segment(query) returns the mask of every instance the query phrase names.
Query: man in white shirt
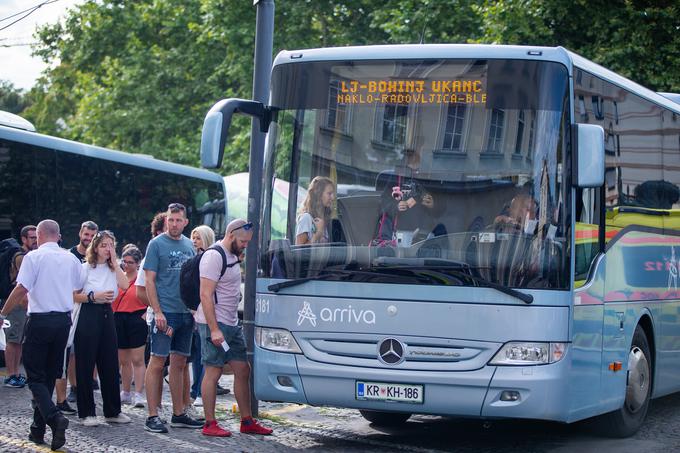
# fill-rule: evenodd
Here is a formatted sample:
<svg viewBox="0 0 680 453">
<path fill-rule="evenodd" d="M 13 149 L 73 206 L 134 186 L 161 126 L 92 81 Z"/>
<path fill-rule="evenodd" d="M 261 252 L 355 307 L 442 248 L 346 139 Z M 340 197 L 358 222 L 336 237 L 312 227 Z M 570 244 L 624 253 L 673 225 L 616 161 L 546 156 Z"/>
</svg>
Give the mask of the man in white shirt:
<svg viewBox="0 0 680 453">
<path fill-rule="evenodd" d="M 270 435 L 272 430 L 261 425 L 252 417 L 250 402 L 250 367 L 246 357 L 246 345 L 242 330 L 238 323 L 237 311 L 240 294 L 241 273 L 238 264 L 242 255 L 253 235 L 252 224 L 241 219 L 237 219 L 228 224 L 226 237 L 215 245 L 222 248 L 227 262 L 225 266 L 219 250 L 208 249 L 201 258 L 199 266 L 200 284 L 200 303 L 196 315 L 201 341 L 202 360 L 205 370 L 201 389 L 204 407 L 205 421 L 202 432 L 205 436 L 228 437 L 231 433 L 217 424 L 215 417 L 216 387 L 225 363 L 229 364 L 234 373 L 234 393 L 241 415 L 240 433 Z"/>
<path fill-rule="evenodd" d="M 57 222 L 50 220 L 43 220 L 36 226 L 38 250 L 29 252 L 24 258 L 17 277 L 17 283 L 0 314 L 1 320 L 28 294 L 27 321 L 23 346 L 24 364 L 28 376 L 27 384 L 33 395 L 32 404 L 34 412 L 33 422 L 30 427 L 29 439 L 37 444 L 43 444 L 46 426 L 50 426 L 52 433 L 51 449 L 55 450 L 66 444 L 65 432 L 69 422 L 58 410 L 52 400 L 55 381 L 63 372 L 63 356 L 69 333 L 71 321 L 70 314 L 73 308 L 73 292 L 83 286 L 84 274 L 81 264 L 75 256 L 59 247 L 60 231 Z"/>
</svg>

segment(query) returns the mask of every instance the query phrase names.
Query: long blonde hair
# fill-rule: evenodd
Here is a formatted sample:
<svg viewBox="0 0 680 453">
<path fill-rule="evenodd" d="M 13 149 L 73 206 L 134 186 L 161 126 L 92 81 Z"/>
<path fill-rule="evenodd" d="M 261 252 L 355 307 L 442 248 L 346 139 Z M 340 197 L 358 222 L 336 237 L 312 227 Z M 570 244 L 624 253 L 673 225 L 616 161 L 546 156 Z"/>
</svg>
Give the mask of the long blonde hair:
<svg viewBox="0 0 680 453">
<path fill-rule="evenodd" d="M 332 211 L 332 207 L 327 207 L 322 204 L 322 196 L 324 192 L 329 185 L 336 186 L 330 178 L 322 176 L 315 176 L 310 183 L 305 200 L 304 200 L 300 209 L 299 214 L 308 213 L 314 218 L 322 218 L 328 227 Z"/>
<path fill-rule="evenodd" d="M 191 233 L 190 237 L 194 238 L 193 237 L 194 233 L 198 235 L 201 240 L 203 245 L 204 251 L 206 250 L 215 243 L 215 234 L 211 227 L 207 225 L 201 225 L 194 228 Z"/>
<path fill-rule="evenodd" d="M 116 242 L 115 235 L 111 231 L 107 230 L 103 230 L 96 234 L 86 250 L 85 261 L 94 268 L 97 266 L 97 261 L 98 255 L 97 250 L 99 246 L 104 239 L 108 238 L 112 239 L 114 251 L 116 247 Z M 113 271 L 118 263 L 113 263 L 110 257 L 106 262 L 110 269 Z"/>
</svg>

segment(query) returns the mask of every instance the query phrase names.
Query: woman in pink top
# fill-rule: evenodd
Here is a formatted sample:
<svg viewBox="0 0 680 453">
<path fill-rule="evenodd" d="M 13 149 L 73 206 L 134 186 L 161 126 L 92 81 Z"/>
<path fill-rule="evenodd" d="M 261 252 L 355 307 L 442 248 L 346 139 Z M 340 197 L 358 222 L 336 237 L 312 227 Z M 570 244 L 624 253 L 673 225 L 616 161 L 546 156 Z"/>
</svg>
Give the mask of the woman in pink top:
<svg viewBox="0 0 680 453">
<path fill-rule="evenodd" d="M 144 352 L 148 331 L 145 319 L 147 306 L 136 296 L 135 283 L 140 263 L 143 255 L 135 245 L 128 245 L 123 249 L 121 265 L 129 282 L 127 289 L 121 291 L 113 304 L 114 318 L 116 328 L 118 344 L 118 357 L 122 382 L 121 399 L 121 404 L 130 404 L 136 407 L 144 407 L 146 400 L 144 394 L 144 379 L 146 369 L 144 359 Z M 131 384 L 134 372 L 135 391 L 131 394 Z"/>
</svg>

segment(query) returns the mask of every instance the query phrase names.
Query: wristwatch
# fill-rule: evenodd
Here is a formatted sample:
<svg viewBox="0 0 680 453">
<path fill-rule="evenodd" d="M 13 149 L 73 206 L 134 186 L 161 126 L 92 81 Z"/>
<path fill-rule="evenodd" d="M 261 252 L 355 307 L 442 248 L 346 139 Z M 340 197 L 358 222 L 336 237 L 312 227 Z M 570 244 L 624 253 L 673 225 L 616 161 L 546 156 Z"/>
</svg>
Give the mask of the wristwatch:
<svg viewBox="0 0 680 453">
<path fill-rule="evenodd" d="M 94 297 L 94 293 L 95 292 L 91 291 L 87 294 L 87 301 L 90 303 L 95 303 Z"/>
</svg>

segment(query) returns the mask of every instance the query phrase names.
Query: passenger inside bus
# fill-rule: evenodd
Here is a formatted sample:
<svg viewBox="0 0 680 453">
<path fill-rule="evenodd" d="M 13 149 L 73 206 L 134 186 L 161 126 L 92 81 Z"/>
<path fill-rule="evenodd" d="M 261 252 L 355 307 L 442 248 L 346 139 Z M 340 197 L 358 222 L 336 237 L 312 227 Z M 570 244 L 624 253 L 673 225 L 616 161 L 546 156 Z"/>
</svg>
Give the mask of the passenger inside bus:
<svg viewBox="0 0 680 453">
<path fill-rule="evenodd" d="M 537 226 L 537 204 L 534 198 L 526 191 L 522 191 L 513 198 L 507 208 L 494 219 L 494 228 L 498 231 L 513 233 L 517 233 L 534 234 Z"/>
<path fill-rule="evenodd" d="M 376 180 L 376 190 L 381 193 L 379 215 L 375 242 L 407 246 L 426 237 L 446 234 L 446 229 L 443 224 L 436 222 L 443 214 L 444 203 L 437 204 L 431 190 L 418 177 L 422 139 L 417 139 L 419 145 L 415 148 L 409 148 L 404 151 L 404 164 L 398 167 L 392 172 L 384 172 L 379 174 Z"/>
<path fill-rule="evenodd" d="M 335 195 L 335 185 L 331 179 L 323 176 L 316 176 L 310 183 L 305 199 L 302 204 L 296 221 L 295 244 L 300 245 L 319 243 L 326 243 L 330 242 L 330 237 L 331 217 Z"/>
</svg>

